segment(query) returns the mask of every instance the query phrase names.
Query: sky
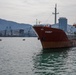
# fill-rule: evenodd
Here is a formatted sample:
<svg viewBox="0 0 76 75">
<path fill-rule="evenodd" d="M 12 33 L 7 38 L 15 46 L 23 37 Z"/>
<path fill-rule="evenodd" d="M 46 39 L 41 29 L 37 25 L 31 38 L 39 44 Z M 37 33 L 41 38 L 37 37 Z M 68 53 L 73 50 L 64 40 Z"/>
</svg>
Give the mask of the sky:
<svg viewBox="0 0 76 75">
<path fill-rule="evenodd" d="M 17 22 L 20 23 L 25 23 L 32 24 L 32 25 L 36 24 L 36 18 L 39 23 L 39 21 L 43 24 L 48 24 L 46 23 L 51 24 L 55 23 L 54 22 L 54 15 L 52 13 L 54 12 L 55 4 L 57 4 L 57 11 L 60 13 L 57 15 L 57 19 L 59 19 L 59 17 L 66 17 L 68 20 L 68 24 L 74 25 L 72 24 L 76 23 L 76 1 L 74 0 L 0 0 L 0 18 L 3 19 L 4 19 Z"/>
</svg>

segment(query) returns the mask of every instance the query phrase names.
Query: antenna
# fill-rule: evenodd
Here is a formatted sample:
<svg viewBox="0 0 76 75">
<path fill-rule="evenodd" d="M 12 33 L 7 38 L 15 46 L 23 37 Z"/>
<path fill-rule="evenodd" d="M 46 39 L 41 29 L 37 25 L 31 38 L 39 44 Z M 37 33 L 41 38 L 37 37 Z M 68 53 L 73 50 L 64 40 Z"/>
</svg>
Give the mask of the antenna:
<svg viewBox="0 0 76 75">
<path fill-rule="evenodd" d="M 57 21 L 57 14 L 60 14 L 58 13 L 57 12 L 57 4 L 55 4 L 55 12 L 51 14 L 54 14 L 55 16 L 55 25 Z"/>
<path fill-rule="evenodd" d="M 36 18 L 36 24 L 37 26 L 37 21 L 38 21 Z"/>
</svg>

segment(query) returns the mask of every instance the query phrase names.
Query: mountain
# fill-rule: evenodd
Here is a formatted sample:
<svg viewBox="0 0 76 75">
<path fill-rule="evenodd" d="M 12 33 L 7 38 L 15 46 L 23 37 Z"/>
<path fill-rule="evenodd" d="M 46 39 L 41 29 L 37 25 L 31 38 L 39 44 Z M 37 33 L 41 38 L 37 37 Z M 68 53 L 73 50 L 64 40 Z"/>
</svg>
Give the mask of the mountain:
<svg viewBox="0 0 76 75">
<path fill-rule="evenodd" d="M 36 35 L 32 27 L 33 26 L 29 24 L 19 23 L 15 22 L 2 19 L 0 19 L 0 36 L 18 36 L 23 37 L 21 36 L 28 37 L 32 37 L 36 36 Z"/>
</svg>

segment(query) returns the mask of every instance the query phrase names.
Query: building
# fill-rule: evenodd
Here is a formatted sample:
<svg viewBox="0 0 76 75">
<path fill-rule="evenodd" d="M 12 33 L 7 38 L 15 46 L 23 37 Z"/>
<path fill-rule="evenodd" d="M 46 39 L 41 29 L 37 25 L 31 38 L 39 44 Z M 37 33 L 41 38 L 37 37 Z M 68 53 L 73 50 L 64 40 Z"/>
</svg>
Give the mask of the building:
<svg viewBox="0 0 76 75">
<path fill-rule="evenodd" d="M 59 18 L 59 28 L 65 31 L 66 33 L 67 29 L 67 19 L 63 17 Z"/>
</svg>

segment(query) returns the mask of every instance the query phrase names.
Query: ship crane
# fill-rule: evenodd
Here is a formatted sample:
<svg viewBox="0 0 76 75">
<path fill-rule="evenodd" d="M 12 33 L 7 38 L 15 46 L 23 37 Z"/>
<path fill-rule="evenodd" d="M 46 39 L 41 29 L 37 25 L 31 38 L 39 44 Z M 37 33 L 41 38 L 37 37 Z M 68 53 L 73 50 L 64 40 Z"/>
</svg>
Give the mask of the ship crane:
<svg viewBox="0 0 76 75">
<path fill-rule="evenodd" d="M 51 14 L 54 14 L 55 16 L 55 25 L 57 21 L 57 14 L 60 14 L 58 13 L 57 12 L 57 4 L 55 4 L 55 12 Z"/>
</svg>

